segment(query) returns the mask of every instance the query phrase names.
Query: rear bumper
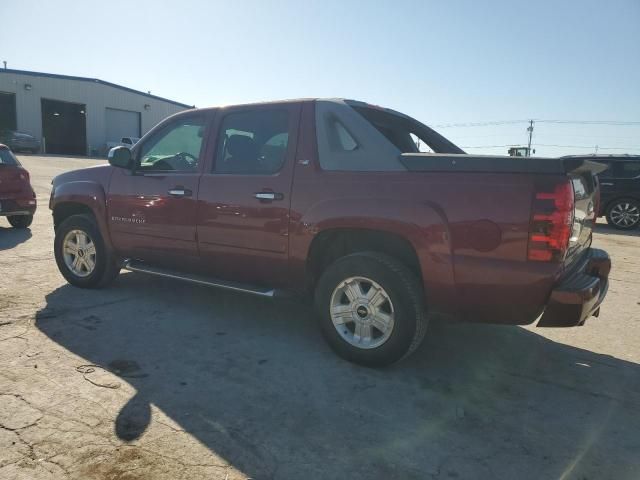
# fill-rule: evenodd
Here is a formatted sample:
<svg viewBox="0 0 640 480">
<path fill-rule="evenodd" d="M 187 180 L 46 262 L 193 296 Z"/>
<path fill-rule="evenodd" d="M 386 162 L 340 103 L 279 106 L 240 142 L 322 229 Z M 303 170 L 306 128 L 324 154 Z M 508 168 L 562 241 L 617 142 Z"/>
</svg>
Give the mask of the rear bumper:
<svg viewBox="0 0 640 480">
<path fill-rule="evenodd" d="M 16 199 L 4 199 L 0 198 L 0 216 L 19 215 L 32 215 L 35 213 L 37 206 L 36 198 Z"/>
<path fill-rule="evenodd" d="M 582 325 L 591 316 L 598 316 L 600 306 L 606 295 L 608 288 L 608 277 L 612 263 L 606 251 L 591 248 L 586 257 L 572 273 L 557 284 L 552 291 L 546 308 L 537 326 L 542 327 L 566 327 Z"/>
</svg>

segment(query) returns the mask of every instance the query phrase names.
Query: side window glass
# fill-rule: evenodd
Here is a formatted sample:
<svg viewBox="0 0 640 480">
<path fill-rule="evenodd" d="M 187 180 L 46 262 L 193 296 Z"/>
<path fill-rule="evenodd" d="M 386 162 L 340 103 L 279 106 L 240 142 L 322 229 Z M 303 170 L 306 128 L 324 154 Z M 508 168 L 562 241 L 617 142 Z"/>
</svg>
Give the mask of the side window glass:
<svg viewBox="0 0 640 480">
<path fill-rule="evenodd" d="M 204 124 L 204 118 L 192 118 L 177 121 L 164 129 L 144 143 L 140 151 L 140 160 L 139 171 L 156 171 L 193 172 L 197 170 L 203 140 Z"/>
<path fill-rule="evenodd" d="M 623 161 L 625 162 L 620 162 L 619 167 L 620 165 L 619 172 L 619 177 L 625 179 L 631 179 L 640 176 L 640 161 Z"/>
<path fill-rule="evenodd" d="M 214 169 L 214 173 L 235 174 L 274 174 L 282 168 L 286 157 L 289 137 L 289 113 L 285 110 L 261 110 L 230 113 L 224 117 L 218 137 L 216 159 Z"/>
<path fill-rule="evenodd" d="M 416 153 L 434 153 L 427 143 L 423 141 L 420 137 L 413 133 L 409 133 L 412 141 L 416 148 Z"/>
<path fill-rule="evenodd" d="M 343 151 L 348 152 L 355 151 L 358 147 L 358 143 L 341 122 L 335 118 L 329 118 L 327 121 L 327 130 L 329 143 L 333 151 Z"/>
<path fill-rule="evenodd" d="M 612 178 L 613 176 L 613 167 L 610 163 L 604 162 L 598 162 L 607 166 L 609 168 L 608 169 L 598 174 L 599 179 L 600 178 Z"/>
</svg>

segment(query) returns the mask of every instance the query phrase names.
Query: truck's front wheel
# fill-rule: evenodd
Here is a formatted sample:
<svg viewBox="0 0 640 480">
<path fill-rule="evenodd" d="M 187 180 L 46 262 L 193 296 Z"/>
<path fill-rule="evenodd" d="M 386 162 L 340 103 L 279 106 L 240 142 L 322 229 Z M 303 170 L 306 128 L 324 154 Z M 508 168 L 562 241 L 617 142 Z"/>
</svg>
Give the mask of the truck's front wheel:
<svg viewBox="0 0 640 480">
<path fill-rule="evenodd" d="M 384 366 L 396 362 L 414 351 L 420 344 L 426 331 L 427 323 L 424 300 L 420 284 L 416 277 L 406 266 L 389 256 L 373 252 L 363 252 L 345 256 L 335 261 L 323 272 L 316 286 L 315 303 L 322 333 L 334 351 L 347 360 L 367 366 Z"/>
<path fill-rule="evenodd" d="M 61 273 L 70 284 L 83 288 L 91 288 L 102 287 L 114 280 L 120 269 L 116 261 L 108 251 L 93 218 L 87 215 L 73 215 L 63 221 L 56 230 L 54 245 L 54 251 L 57 265 Z"/>
</svg>

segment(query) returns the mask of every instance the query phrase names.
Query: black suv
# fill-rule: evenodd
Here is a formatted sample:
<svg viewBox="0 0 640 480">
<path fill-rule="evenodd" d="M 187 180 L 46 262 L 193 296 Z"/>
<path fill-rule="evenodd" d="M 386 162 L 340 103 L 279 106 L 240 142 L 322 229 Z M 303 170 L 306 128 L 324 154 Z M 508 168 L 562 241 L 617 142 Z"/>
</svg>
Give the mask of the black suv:
<svg viewBox="0 0 640 480">
<path fill-rule="evenodd" d="M 615 228 L 623 230 L 630 230 L 640 227 L 640 156 L 624 155 L 591 155 L 587 156 L 573 156 L 573 158 L 585 158 L 605 164 L 610 168 L 598 175 L 601 188 L 601 203 L 599 215 L 606 216 L 608 224 Z"/>
</svg>

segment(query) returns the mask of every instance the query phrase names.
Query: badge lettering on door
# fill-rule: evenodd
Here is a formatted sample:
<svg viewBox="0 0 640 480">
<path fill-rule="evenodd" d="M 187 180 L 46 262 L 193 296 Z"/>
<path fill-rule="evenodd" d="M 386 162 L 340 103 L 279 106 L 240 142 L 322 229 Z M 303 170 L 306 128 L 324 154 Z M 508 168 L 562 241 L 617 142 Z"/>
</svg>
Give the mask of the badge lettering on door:
<svg viewBox="0 0 640 480">
<path fill-rule="evenodd" d="M 122 217 L 116 216 L 112 216 L 111 219 L 113 222 L 130 223 L 137 224 L 141 224 L 145 223 L 145 219 L 143 218 Z"/>
</svg>

